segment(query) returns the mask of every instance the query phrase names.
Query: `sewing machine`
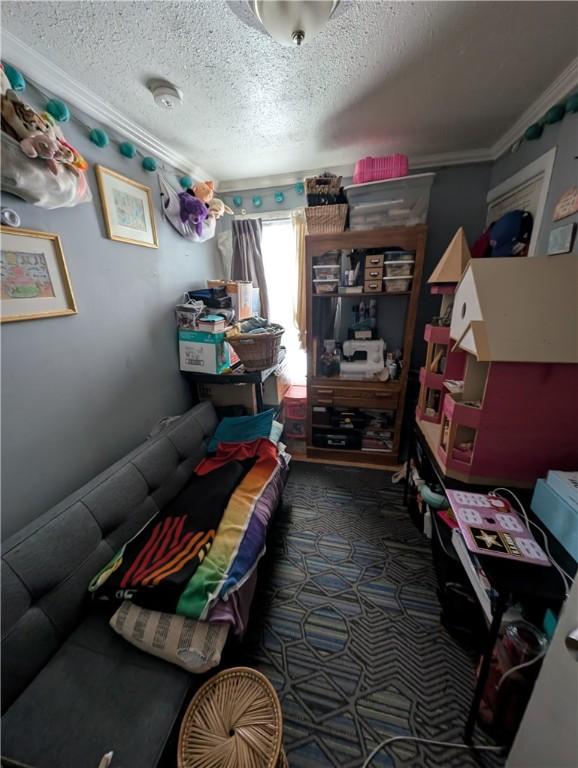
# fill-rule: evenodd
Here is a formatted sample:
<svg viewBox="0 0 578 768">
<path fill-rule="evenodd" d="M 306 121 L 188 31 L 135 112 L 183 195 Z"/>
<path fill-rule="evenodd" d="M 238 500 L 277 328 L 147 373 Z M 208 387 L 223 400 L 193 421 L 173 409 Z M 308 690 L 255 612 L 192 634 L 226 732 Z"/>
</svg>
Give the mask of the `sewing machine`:
<svg viewBox="0 0 578 768">
<path fill-rule="evenodd" d="M 342 342 L 343 354 L 346 359 L 341 361 L 340 368 L 340 374 L 342 378 L 349 379 L 372 379 L 375 374 L 379 374 L 384 368 L 384 361 L 385 343 L 383 339 L 371 340 L 360 340 L 352 339 Z"/>
</svg>

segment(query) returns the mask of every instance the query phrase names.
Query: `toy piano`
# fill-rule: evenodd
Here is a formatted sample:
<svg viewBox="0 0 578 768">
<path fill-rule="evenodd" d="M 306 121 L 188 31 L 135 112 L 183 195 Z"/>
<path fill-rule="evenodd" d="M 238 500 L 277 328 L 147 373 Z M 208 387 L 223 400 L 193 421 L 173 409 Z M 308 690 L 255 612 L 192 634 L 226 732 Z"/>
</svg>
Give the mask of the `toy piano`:
<svg viewBox="0 0 578 768">
<path fill-rule="evenodd" d="M 536 541 L 522 520 L 506 500 L 496 496 L 491 496 L 465 491 L 446 490 L 446 494 L 468 549 L 478 555 L 489 555 L 532 564 L 550 565 L 549 558 Z"/>
</svg>

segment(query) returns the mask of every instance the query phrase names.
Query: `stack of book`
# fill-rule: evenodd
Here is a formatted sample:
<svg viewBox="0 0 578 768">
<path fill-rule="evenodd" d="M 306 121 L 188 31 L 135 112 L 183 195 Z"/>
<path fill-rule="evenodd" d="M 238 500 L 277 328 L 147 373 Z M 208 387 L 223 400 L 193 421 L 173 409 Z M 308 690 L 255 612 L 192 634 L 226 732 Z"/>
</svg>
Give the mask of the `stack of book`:
<svg viewBox="0 0 578 768">
<path fill-rule="evenodd" d="M 202 332 L 209 333 L 221 333 L 225 331 L 226 324 L 224 317 L 217 315 L 206 315 L 199 318 L 197 322 L 197 329 Z"/>
</svg>

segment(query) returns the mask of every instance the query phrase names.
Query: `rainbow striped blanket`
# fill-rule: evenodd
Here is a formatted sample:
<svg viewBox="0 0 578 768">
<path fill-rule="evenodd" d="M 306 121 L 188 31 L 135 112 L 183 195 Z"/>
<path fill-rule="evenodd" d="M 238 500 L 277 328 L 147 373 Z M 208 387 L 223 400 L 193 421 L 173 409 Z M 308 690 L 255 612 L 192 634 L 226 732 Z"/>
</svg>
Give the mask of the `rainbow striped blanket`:
<svg viewBox="0 0 578 768">
<path fill-rule="evenodd" d="M 144 607 L 205 620 L 213 606 L 239 589 L 251 575 L 264 551 L 268 522 L 281 494 L 286 468 L 286 458 L 278 453 L 277 446 L 265 437 L 250 443 L 220 444 L 216 456 L 202 461 L 190 482 L 176 499 L 150 521 L 138 534 L 125 544 L 91 582 L 88 589 L 96 598 L 121 600 L 130 599 Z"/>
</svg>

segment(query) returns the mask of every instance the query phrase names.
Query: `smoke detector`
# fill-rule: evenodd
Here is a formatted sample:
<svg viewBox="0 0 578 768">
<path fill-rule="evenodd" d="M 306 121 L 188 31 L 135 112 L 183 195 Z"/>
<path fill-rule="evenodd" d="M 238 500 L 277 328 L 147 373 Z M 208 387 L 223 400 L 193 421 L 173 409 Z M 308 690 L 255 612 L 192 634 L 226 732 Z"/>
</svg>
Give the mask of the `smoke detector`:
<svg viewBox="0 0 578 768">
<path fill-rule="evenodd" d="M 249 5 L 254 14 L 271 37 L 280 43 L 287 46 L 300 46 L 309 41 L 323 29 L 338 7 L 340 0 L 250 0 Z"/>
<path fill-rule="evenodd" d="M 152 79 L 147 82 L 146 87 L 151 93 L 156 104 L 163 109 L 170 111 L 182 105 L 183 101 L 183 94 L 180 89 L 170 82 L 162 79 Z"/>
</svg>

